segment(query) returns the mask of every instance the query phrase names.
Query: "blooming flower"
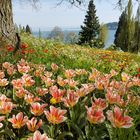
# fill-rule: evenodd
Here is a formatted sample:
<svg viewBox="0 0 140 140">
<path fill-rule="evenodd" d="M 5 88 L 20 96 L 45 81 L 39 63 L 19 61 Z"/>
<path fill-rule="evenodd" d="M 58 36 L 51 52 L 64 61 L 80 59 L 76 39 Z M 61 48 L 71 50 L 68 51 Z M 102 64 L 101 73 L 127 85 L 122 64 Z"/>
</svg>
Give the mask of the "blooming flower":
<svg viewBox="0 0 140 140">
<path fill-rule="evenodd" d="M 75 75 L 75 71 L 71 69 L 67 70 L 66 69 L 65 73 L 64 73 L 66 78 L 69 79 L 73 78 Z"/>
<path fill-rule="evenodd" d="M 20 46 L 21 49 L 25 49 L 28 48 L 28 44 L 22 43 Z"/>
<path fill-rule="evenodd" d="M 127 74 L 123 72 L 124 73 L 121 73 L 122 80 L 123 82 L 127 82 L 130 78 L 128 75 L 129 74 Z"/>
<path fill-rule="evenodd" d="M 2 102 L 7 102 L 11 101 L 11 99 L 6 97 L 4 94 L 0 95 L 0 106 Z"/>
<path fill-rule="evenodd" d="M 9 84 L 8 80 L 4 78 L 5 79 L 0 79 L 0 87 L 4 87 L 8 85 Z"/>
<path fill-rule="evenodd" d="M 15 91 L 15 95 L 19 98 L 23 98 L 24 97 L 27 92 L 28 94 L 28 91 L 23 88 L 19 88 L 19 89 Z"/>
<path fill-rule="evenodd" d="M 123 102 L 123 98 L 122 100 L 121 97 L 118 93 L 114 92 L 112 91 L 114 90 L 108 90 L 106 94 L 106 99 L 109 103 L 110 104 L 115 104 L 122 105 L 124 101 Z"/>
<path fill-rule="evenodd" d="M 0 122 L 3 121 L 5 118 L 5 116 L 0 116 Z M 4 124 L 0 123 L 0 128 L 4 127 L 3 126 L 3 125 Z"/>
<path fill-rule="evenodd" d="M 35 82 L 31 77 L 30 75 L 26 74 L 25 74 L 22 76 L 23 84 L 25 87 L 29 87 L 33 85 Z"/>
<path fill-rule="evenodd" d="M 91 81 L 94 81 L 100 74 L 100 73 L 97 69 L 93 68 L 92 70 L 92 74 L 91 72 L 88 79 Z"/>
<path fill-rule="evenodd" d="M 0 79 L 3 79 L 5 76 L 4 72 L 0 70 Z"/>
<path fill-rule="evenodd" d="M 6 47 L 8 52 L 13 52 L 14 48 L 12 45 L 7 45 Z"/>
<path fill-rule="evenodd" d="M 62 110 L 59 108 L 55 108 L 54 106 L 50 106 L 50 111 L 44 111 L 45 115 L 46 115 L 46 117 L 50 123 L 55 124 L 59 124 L 63 122 L 68 118 L 64 117 L 64 114 L 66 114 L 67 110 Z"/>
<path fill-rule="evenodd" d="M 49 101 L 53 104 L 55 104 L 61 102 L 61 100 L 65 92 L 64 90 L 57 89 L 59 88 L 57 86 L 53 86 L 51 87 L 50 88 L 50 93 L 52 96 L 51 100 Z"/>
<path fill-rule="evenodd" d="M 74 91 L 70 90 L 68 90 L 67 93 L 67 97 L 63 98 L 62 101 L 63 101 L 65 106 L 68 107 L 72 107 L 77 103 L 79 98 L 77 94 L 76 96 L 76 93 Z"/>
<path fill-rule="evenodd" d="M 0 107 L 0 114 L 7 114 L 11 112 L 14 106 L 12 102 L 1 102 Z"/>
<path fill-rule="evenodd" d="M 41 105 L 40 103 L 36 102 L 37 103 L 32 103 L 31 106 L 31 113 L 35 115 L 35 116 L 39 116 L 43 114 L 44 110 L 47 105 L 48 104 L 43 104 Z"/>
<path fill-rule="evenodd" d="M 72 88 L 75 88 L 78 83 L 78 82 L 72 79 L 68 79 L 67 81 L 68 85 Z"/>
<path fill-rule="evenodd" d="M 96 107 L 92 107 L 88 108 L 86 105 L 87 113 L 87 118 L 89 122 L 94 124 L 103 123 L 105 119 L 105 117 L 103 113 L 103 110 L 99 109 L 94 108 Z"/>
<path fill-rule="evenodd" d="M 8 62 L 5 62 L 2 64 L 3 68 L 8 69 L 12 64 Z"/>
<path fill-rule="evenodd" d="M 36 130 L 33 135 L 33 137 L 26 139 L 29 140 L 52 140 L 48 138 L 46 134 L 41 135 L 41 133 L 37 130 Z"/>
<path fill-rule="evenodd" d="M 53 85 L 55 81 L 56 80 L 52 80 L 51 78 L 46 78 L 44 81 L 47 87 L 53 86 Z"/>
<path fill-rule="evenodd" d="M 18 65 L 17 66 L 19 73 L 20 73 L 24 74 L 22 73 L 28 73 L 30 69 L 30 66 L 26 65 L 28 66 L 24 66 Z"/>
<path fill-rule="evenodd" d="M 12 75 L 16 73 L 16 68 L 15 70 L 14 66 L 11 66 L 7 68 L 7 74 L 11 76 Z"/>
<path fill-rule="evenodd" d="M 18 129 L 22 127 L 27 123 L 28 119 L 28 117 L 26 116 L 23 117 L 23 113 L 21 112 L 19 113 L 15 116 L 14 114 L 13 117 L 8 119 L 8 121 L 12 123 L 13 128 L 17 128 Z"/>
<path fill-rule="evenodd" d="M 32 104 L 34 101 L 34 95 L 30 93 L 28 95 L 27 93 L 24 97 L 24 99 L 28 104 Z"/>
<path fill-rule="evenodd" d="M 97 109 L 104 110 L 107 106 L 106 100 L 101 98 L 96 99 L 98 98 L 94 98 L 94 102 L 92 102 L 92 107 Z"/>
<path fill-rule="evenodd" d="M 36 91 L 39 96 L 43 96 L 48 93 L 48 89 L 46 88 L 42 88 L 38 87 L 37 86 Z"/>
<path fill-rule="evenodd" d="M 27 124 L 28 131 L 29 130 L 33 132 L 40 128 L 42 124 L 43 123 L 41 119 L 37 122 L 37 120 L 34 116 L 31 120 L 28 120 L 26 124 Z"/>
<path fill-rule="evenodd" d="M 107 117 L 108 119 L 111 123 L 113 127 L 124 128 L 130 128 L 133 124 L 132 120 L 134 120 L 132 118 L 126 115 L 125 114 L 120 108 L 116 106 L 112 112 L 112 110 L 108 110 L 107 113 Z"/>
<path fill-rule="evenodd" d="M 58 82 L 59 86 L 64 87 L 66 85 L 67 81 L 68 80 L 64 80 L 62 77 L 58 76 L 57 79 L 57 84 Z"/>
<path fill-rule="evenodd" d="M 52 63 L 51 66 L 52 70 L 54 71 L 58 70 L 58 66 L 54 63 Z"/>
<path fill-rule="evenodd" d="M 18 79 L 16 80 L 12 80 L 12 82 L 11 82 L 13 86 L 14 89 L 19 89 L 23 87 L 23 80 L 22 79 Z"/>
</svg>

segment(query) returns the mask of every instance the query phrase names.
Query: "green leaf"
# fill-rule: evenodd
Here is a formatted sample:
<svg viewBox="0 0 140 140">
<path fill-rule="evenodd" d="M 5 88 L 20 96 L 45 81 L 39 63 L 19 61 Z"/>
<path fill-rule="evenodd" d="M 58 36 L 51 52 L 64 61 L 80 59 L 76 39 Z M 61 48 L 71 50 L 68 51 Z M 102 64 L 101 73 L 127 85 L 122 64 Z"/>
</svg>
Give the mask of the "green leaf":
<svg viewBox="0 0 140 140">
<path fill-rule="evenodd" d="M 60 134 L 56 139 L 57 140 L 63 140 L 65 136 L 68 136 L 73 137 L 73 134 L 70 132 L 64 132 Z"/>
</svg>

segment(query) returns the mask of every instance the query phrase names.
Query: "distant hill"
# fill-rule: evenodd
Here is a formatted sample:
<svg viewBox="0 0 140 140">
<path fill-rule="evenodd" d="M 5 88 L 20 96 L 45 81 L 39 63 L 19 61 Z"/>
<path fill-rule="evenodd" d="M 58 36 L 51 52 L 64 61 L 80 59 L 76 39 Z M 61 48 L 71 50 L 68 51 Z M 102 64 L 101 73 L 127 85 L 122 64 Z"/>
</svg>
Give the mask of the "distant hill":
<svg viewBox="0 0 140 140">
<path fill-rule="evenodd" d="M 111 22 L 106 24 L 109 30 L 116 30 L 118 26 L 118 22 Z"/>
</svg>

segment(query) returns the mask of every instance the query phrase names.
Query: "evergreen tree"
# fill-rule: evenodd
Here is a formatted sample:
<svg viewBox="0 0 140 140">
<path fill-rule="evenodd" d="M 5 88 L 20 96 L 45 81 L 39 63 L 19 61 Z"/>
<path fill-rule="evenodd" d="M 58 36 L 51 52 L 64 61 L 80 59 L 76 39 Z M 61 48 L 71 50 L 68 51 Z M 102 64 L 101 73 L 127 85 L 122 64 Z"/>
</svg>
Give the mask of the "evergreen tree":
<svg viewBox="0 0 140 140">
<path fill-rule="evenodd" d="M 127 16 L 126 11 L 127 10 L 123 11 L 119 19 L 118 26 L 118 27 L 115 34 L 115 38 L 114 42 L 116 50 L 118 48 L 119 48 L 123 50 L 124 51 L 128 51 L 127 46 L 126 48 L 127 44 L 127 39 L 126 34 L 127 30 L 126 26 L 127 22 Z"/>
<path fill-rule="evenodd" d="M 139 4 L 137 11 L 136 19 L 135 23 L 135 27 L 134 40 L 134 45 L 133 52 L 137 53 L 140 52 L 140 6 Z"/>
<path fill-rule="evenodd" d="M 117 30 L 115 36 L 114 45 L 115 43 L 116 48 L 120 48 L 122 50 L 126 52 L 128 51 L 129 52 L 133 52 L 133 44 L 134 28 L 134 20 L 132 16 L 132 0 L 129 0 L 128 3 L 128 4 L 125 10 L 120 17 Z"/>
<path fill-rule="evenodd" d="M 99 23 L 98 18 L 96 15 L 96 11 L 95 6 L 93 2 L 93 0 L 90 0 L 89 2 L 87 14 L 85 17 L 84 24 L 86 25 L 82 26 L 81 25 L 81 29 L 82 29 L 80 33 L 79 34 L 79 40 L 78 44 L 80 45 L 85 44 L 89 44 L 92 48 L 94 45 L 94 44 L 97 40 L 99 33 L 100 27 Z"/>
<path fill-rule="evenodd" d="M 29 25 L 27 25 L 25 30 L 27 34 L 28 33 L 31 34 L 31 27 L 30 29 Z"/>
</svg>

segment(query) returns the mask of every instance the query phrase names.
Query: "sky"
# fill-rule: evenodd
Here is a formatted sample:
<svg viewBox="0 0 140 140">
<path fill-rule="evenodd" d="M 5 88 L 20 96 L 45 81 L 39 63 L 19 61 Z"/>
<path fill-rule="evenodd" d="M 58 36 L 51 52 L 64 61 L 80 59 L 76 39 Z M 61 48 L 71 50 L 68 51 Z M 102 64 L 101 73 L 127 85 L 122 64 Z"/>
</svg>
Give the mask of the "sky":
<svg viewBox="0 0 140 140">
<path fill-rule="evenodd" d="M 40 0 L 40 2 L 36 5 L 38 6 L 37 9 L 34 9 L 29 2 L 26 1 L 28 0 L 13 0 L 13 10 L 14 22 L 18 25 L 26 26 L 27 24 L 34 30 L 38 31 L 40 27 L 41 30 L 48 30 L 56 26 L 58 26 L 62 28 L 80 28 L 80 27 L 83 23 L 85 16 L 87 8 L 88 2 L 86 5 L 79 8 L 72 6 L 69 3 L 65 2 L 58 6 L 57 5 L 59 0 Z M 121 13 L 120 9 L 116 7 L 116 0 L 96 0 L 95 2 L 97 13 L 96 13 L 99 19 L 100 24 L 101 23 L 105 23 L 118 21 L 119 17 Z M 137 8 L 137 4 L 135 2 L 134 4 L 134 13 L 135 13 Z"/>
</svg>

